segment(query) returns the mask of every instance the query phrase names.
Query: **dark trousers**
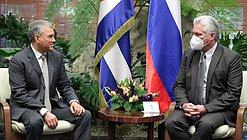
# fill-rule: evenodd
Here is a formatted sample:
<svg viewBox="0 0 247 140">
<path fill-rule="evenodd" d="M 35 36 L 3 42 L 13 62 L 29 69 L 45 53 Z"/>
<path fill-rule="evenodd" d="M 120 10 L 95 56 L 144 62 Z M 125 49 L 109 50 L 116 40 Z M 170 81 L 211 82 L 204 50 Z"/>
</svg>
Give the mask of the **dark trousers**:
<svg viewBox="0 0 247 140">
<path fill-rule="evenodd" d="M 52 113 L 56 115 L 59 121 L 60 120 L 65 120 L 74 124 L 75 124 L 74 135 L 75 140 L 90 140 L 91 138 L 91 119 L 92 117 L 90 112 L 86 110 L 81 116 L 77 117 L 76 117 L 70 112 L 69 107 L 65 108 L 56 108 L 52 110 Z M 32 110 L 28 110 L 30 111 L 26 111 L 21 117 L 20 120 L 23 124 L 24 123 L 26 131 L 26 140 L 42 140 L 43 127 L 44 123 L 42 116 L 38 113 Z"/>
<path fill-rule="evenodd" d="M 191 119 L 185 116 L 183 111 L 181 110 L 174 110 L 174 111 L 171 116 L 169 116 L 165 124 L 166 128 L 167 131 L 170 136 L 171 140 L 210 140 L 212 139 L 212 135 L 215 131 L 215 129 L 224 124 L 226 124 L 225 120 L 222 114 L 223 113 L 208 113 L 203 116 L 199 119 Z M 192 136 L 188 131 L 188 130 L 191 125 L 195 125 L 196 130 L 194 134 Z"/>
</svg>

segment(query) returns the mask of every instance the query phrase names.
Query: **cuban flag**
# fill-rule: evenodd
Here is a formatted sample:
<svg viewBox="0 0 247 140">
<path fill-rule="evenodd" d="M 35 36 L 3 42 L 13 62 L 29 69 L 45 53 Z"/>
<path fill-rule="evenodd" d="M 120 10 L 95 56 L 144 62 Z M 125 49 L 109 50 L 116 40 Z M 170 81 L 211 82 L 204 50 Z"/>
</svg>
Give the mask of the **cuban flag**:
<svg viewBox="0 0 247 140">
<path fill-rule="evenodd" d="M 104 87 L 110 87 L 111 89 L 115 89 L 117 85 L 117 82 L 126 79 L 126 78 L 131 79 L 131 61 L 130 40 L 129 31 L 134 25 L 134 13 L 133 0 L 101 0 L 98 20 L 98 24 L 96 40 L 96 44 L 94 64 L 96 75 L 99 81 L 100 88 L 100 92 L 99 96 L 100 100 L 100 109 L 111 105 L 110 100 L 111 96 L 106 93 Z"/>
<path fill-rule="evenodd" d="M 181 61 L 182 53 L 181 25 L 181 19 L 180 0 L 150 0 L 149 15 L 148 19 L 147 36 L 146 59 L 146 87 L 149 91 L 154 93 L 159 92 L 159 97 L 153 100 L 159 101 L 160 112 L 163 113 L 169 108 L 171 102 L 174 101 L 173 85 L 174 85 L 179 69 Z"/>
</svg>

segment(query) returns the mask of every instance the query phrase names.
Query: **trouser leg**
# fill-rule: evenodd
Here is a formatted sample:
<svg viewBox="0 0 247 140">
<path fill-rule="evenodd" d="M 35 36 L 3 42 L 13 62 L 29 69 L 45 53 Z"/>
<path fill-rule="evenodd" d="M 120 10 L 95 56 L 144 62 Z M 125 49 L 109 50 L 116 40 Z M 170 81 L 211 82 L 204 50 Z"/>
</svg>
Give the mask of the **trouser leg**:
<svg viewBox="0 0 247 140">
<path fill-rule="evenodd" d="M 191 140 L 210 140 L 212 139 L 212 135 L 215 131 L 215 129 L 222 125 L 224 125 L 226 123 L 224 118 L 222 114 L 220 113 L 207 113 L 198 120 L 195 124 L 196 130 L 194 134 L 192 136 Z"/>
<path fill-rule="evenodd" d="M 31 110 L 29 110 L 25 112 L 24 113 L 20 118 L 20 122 L 22 122 L 24 124 L 26 132 L 26 140 L 42 140 L 43 127 L 44 125 L 43 119 L 41 115 L 35 111 Z"/>
<path fill-rule="evenodd" d="M 171 139 L 172 140 L 190 140 L 191 136 L 188 131 L 188 129 L 192 122 L 186 117 L 185 116 L 183 111 L 181 110 L 174 110 L 174 111 L 168 118 L 165 124 L 166 130 L 167 130 L 169 135 Z"/>
<path fill-rule="evenodd" d="M 57 116 L 59 120 L 66 120 L 70 122 L 75 124 L 75 130 L 74 134 L 75 140 L 90 140 L 91 138 L 91 117 L 92 119 L 91 113 L 87 110 L 80 116 L 74 116 L 70 111 L 69 107 L 67 108 L 57 108 L 52 110 L 52 114 L 53 113 Z"/>
</svg>

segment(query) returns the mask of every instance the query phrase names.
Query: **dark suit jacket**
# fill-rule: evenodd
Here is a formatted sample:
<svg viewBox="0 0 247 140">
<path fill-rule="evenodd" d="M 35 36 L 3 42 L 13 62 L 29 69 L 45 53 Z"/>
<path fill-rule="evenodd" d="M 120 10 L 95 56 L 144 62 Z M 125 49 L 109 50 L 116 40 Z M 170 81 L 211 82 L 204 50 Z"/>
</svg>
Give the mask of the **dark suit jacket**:
<svg viewBox="0 0 247 140">
<path fill-rule="evenodd" d="M 222 112 L 226 120 L 230 125 L 234 125 L 235 120 L 230 119 L 234 114 L 235 116 L 239 105 L 241 91 L 242 85 L 242 74 L 240 56 L 236 53 L 227 48 L 218 45 L 212 57 L 211 63 L 209 67 L 207 78 L 206 91 L 206 103 L 205 107 L 208 112 Z M 198 70 L 200 54 L 200 51 L 192 50 L 188 50 L 184 52 L 184 53 L 179 73 L 177 77 L 176 82 L 174 86 L 174 96 L 177 106 L 190 102 L 193 103 L 195 92 L 195 88 Z"/>
<path fill-rule="evenodd" d="M 12 119 L 16 120 L 28 109 L 34 110 L 38 112 L 42 107 L 43 109 L 45 86 L 44 81 L 41 69 L 36 58 L 34 53 L 31 48 L 31 46 L 29 46 L 23 50 L 15 55 L 10 61 L 9 68 L 9 77 L 11 89 L 11 93 L 10 106 Z M 64 66 L 62 54 L 54 50 L 55 51 L 48 52 L 47 57 L 49 74 L 50 94 L 50 99 L 52 106 L 64 107 L 68 107 L 69 102 L 73 99 L 79 100 L 78 99 L 67 77 L 67 74 Z M 63 98 L 59 99 L 57 92 L 57 89 Z"/>
</svg>

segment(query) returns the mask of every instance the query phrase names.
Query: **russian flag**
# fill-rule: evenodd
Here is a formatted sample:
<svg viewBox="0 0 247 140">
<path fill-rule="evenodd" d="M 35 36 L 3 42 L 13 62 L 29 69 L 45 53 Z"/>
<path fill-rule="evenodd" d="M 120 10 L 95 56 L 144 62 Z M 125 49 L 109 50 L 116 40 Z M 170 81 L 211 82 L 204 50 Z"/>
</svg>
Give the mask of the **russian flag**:
<svg viewBox="0 0 247 140">
<path fill-rule="evenodd" d="M 127 78 L 131 80 L 131 61 L 130 40 L 129 31 L 134 25 L 134 9 L 132 0 L 101 0 L 100 4 L 100 8 L 98 20 L 98 26 L 97 30 L 96 43 L 94 64 L 96 75 L 99 81 L 100 88 L 100 92 L 99 96 L 100 100 L 100 109 L 112 104 L 109 101 L 111 97 L 105 91 L 104 87 L 110 87 L 111 89 L 115 89 L 117 85 L 117 81 L 123 80 Z"/>
<path fill-rule="evenodd" d="M 181 25 L 181 19 L 180 0 L 150 0 L 149 15 L 148 19 L 147 36 L 146 59 L 146 88 L 151 92 L 159 92 L 159 97 L 155 99 L 158 100 L 160 108 L 160 112 L 163 113 L 169 108 L 171 102 L 174 101 L 173 89 L 173 84 L 175 83 L 176 77 L 178 73 L 181 61 L 182 53 Z"/>
</svg>

